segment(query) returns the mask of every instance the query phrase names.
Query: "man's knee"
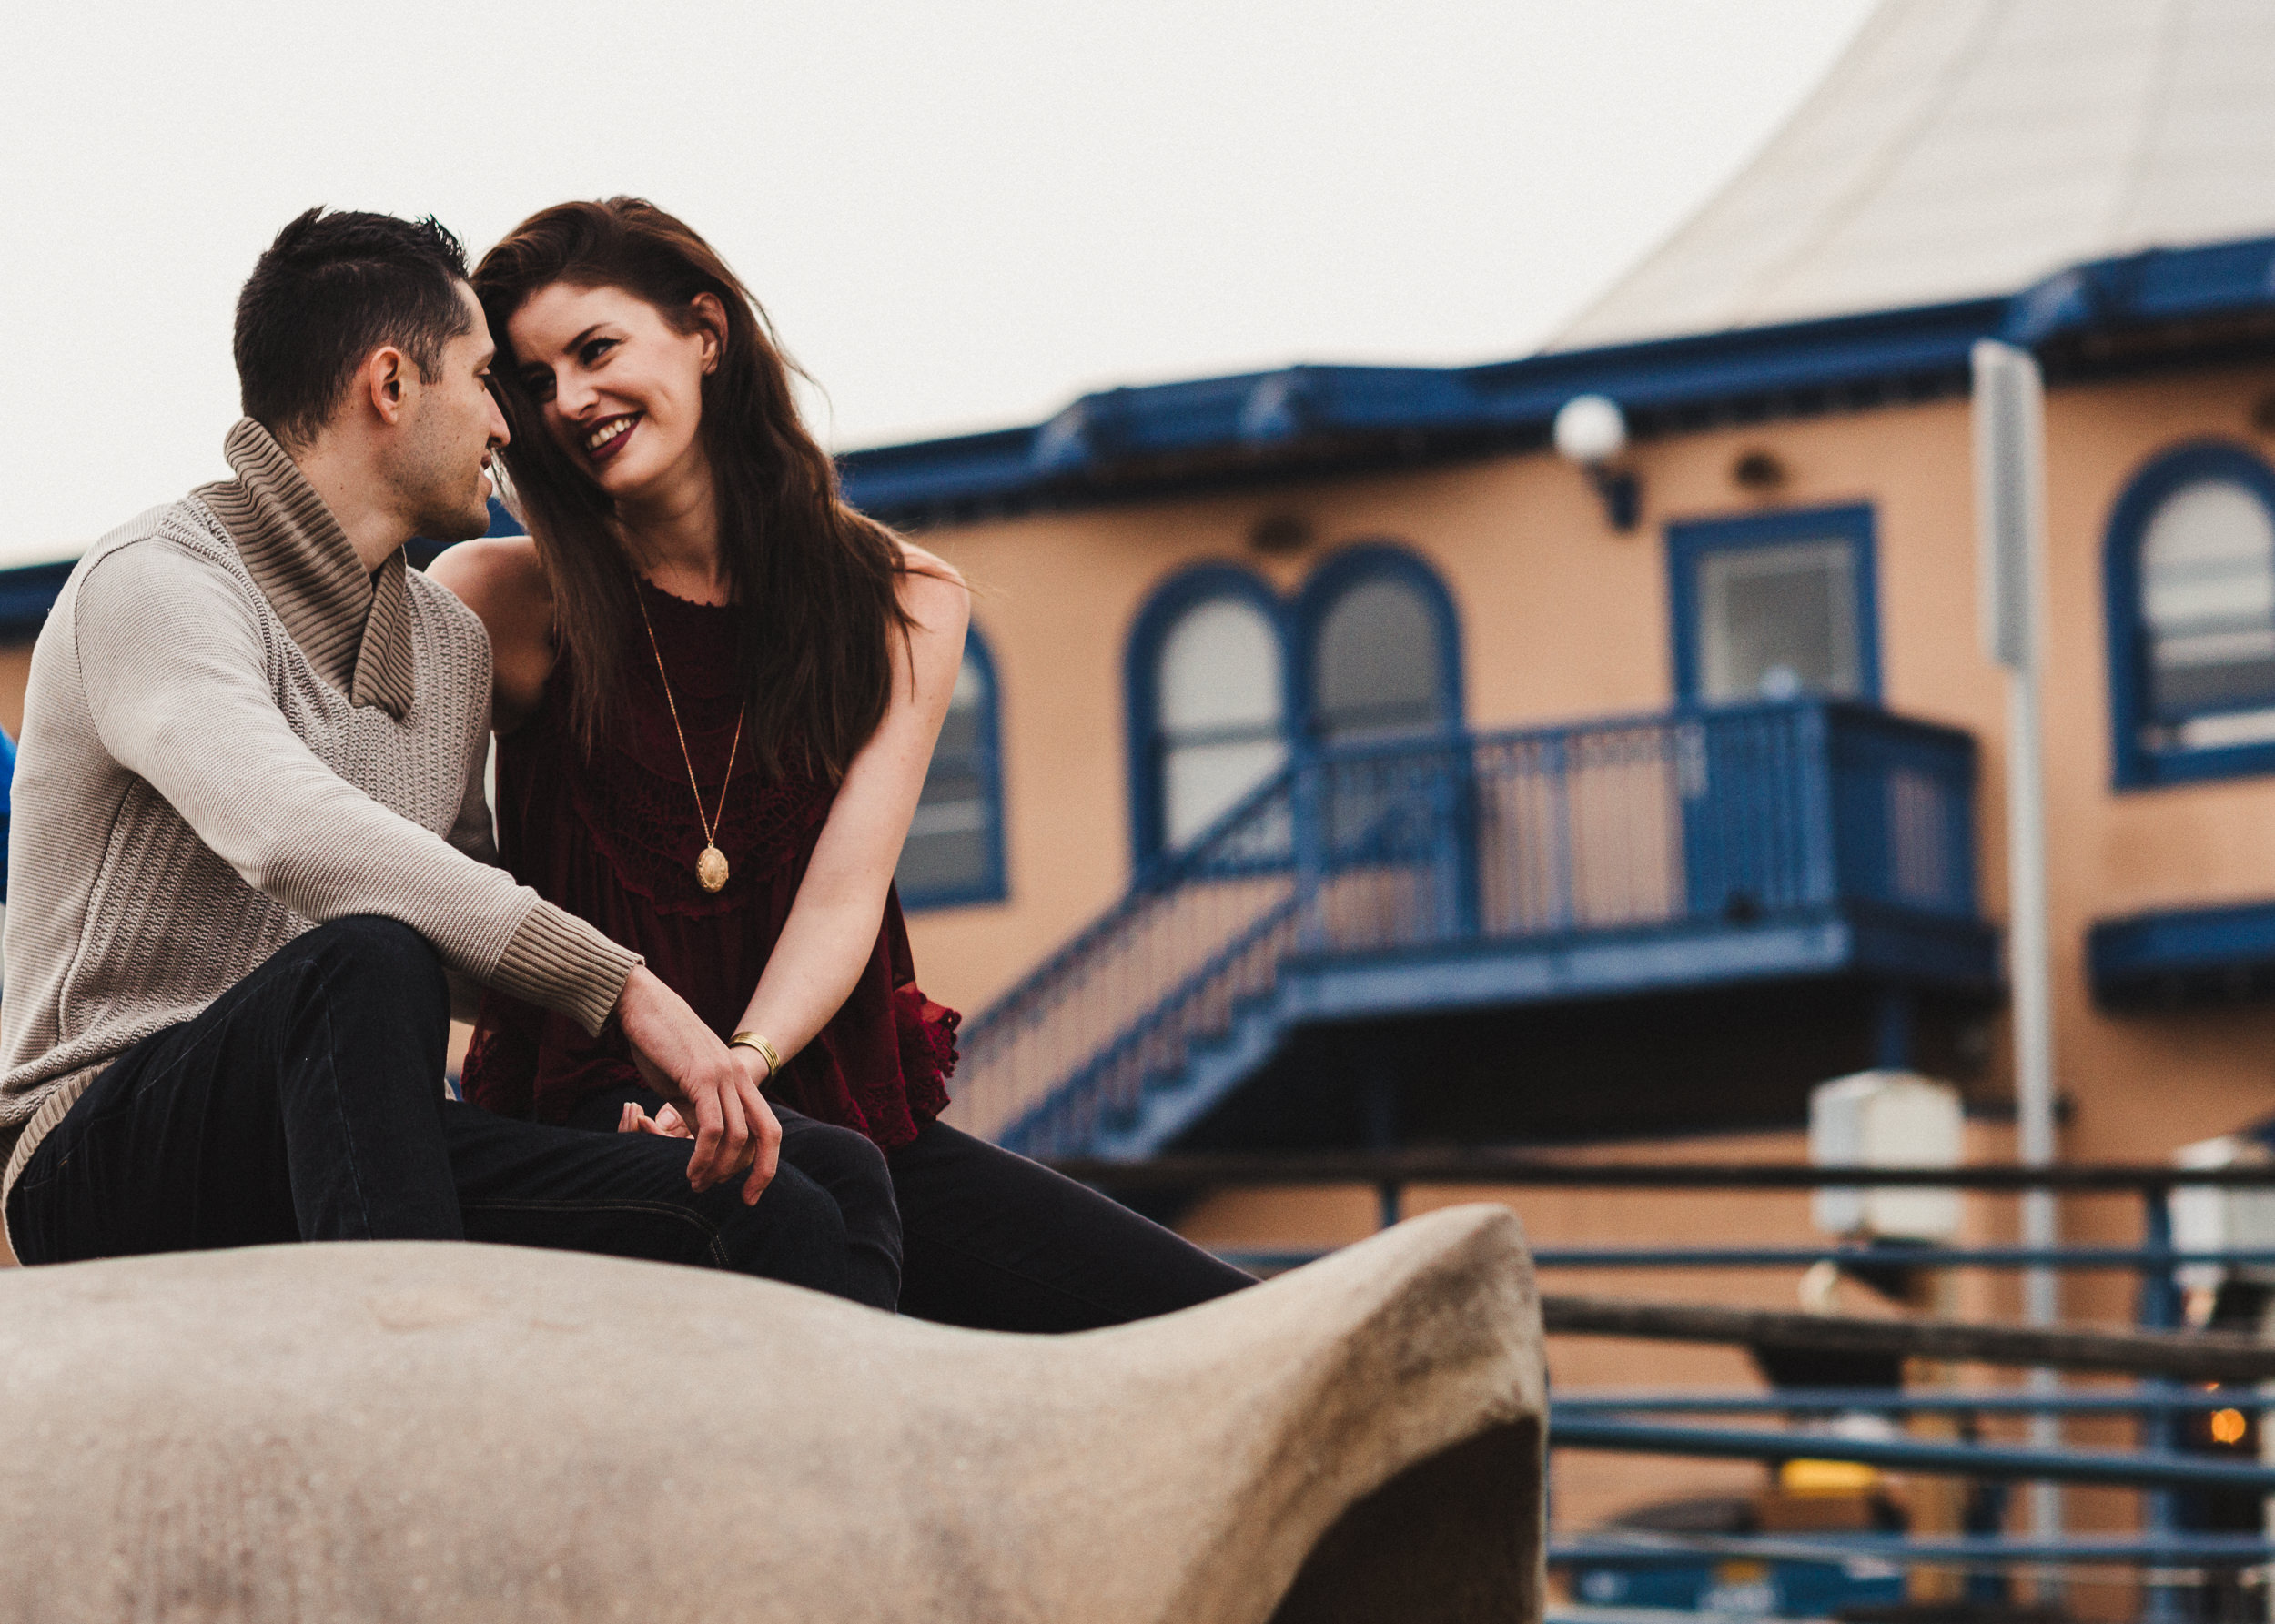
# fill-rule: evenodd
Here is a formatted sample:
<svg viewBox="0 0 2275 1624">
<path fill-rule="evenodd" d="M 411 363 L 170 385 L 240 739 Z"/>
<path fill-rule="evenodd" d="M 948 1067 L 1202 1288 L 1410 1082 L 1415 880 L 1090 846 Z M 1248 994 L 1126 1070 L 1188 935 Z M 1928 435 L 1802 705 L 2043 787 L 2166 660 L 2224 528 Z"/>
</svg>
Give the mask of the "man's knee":
<svg viewBox="0 0 2275 1624">
<path fill-rule="evenodd" d="M 300 943 L 304 954 L 341 971 L 360 983 L 387 989 L 394 999 L 426 999 L 448 1012 L 449 988 L 441 960 L 430 943 L 414 929 L 398 920 L 379 915 L 360 914 L 337 919 L 311 929 Z"/>
<path fill-rule="evenodd" d="M 728 1268 L 838 1295 L 846 1294 L 846 1223 L 835 1197 L 814 1180 L 784 1163 L 753 1205 L 743 1205 L 737 1182 L 718 1188 L 728 1193 L 734 1210 L 721 1225 L 720 1238 Z"/>
<path fill-rule="evenodd" d="M 784 1154 L 796 1167 L 824 1187 L 843 1196 L 859 1192 L 890 1198 L 892 1187 L 890 1173 L 884 1155 L 867 1136 L 853 1130 L 813 1122 L 784 1123 Z"/>
</svg>

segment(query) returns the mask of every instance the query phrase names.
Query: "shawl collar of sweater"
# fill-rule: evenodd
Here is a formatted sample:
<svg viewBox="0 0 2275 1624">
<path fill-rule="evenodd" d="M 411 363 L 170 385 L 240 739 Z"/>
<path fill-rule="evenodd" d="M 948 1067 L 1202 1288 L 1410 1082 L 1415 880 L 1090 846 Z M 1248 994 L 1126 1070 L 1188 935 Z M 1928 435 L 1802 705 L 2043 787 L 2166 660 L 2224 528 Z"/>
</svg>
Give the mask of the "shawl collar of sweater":
<svg viewBox="0 0 2275 1624">
<path fill-rule="evenodd" d="M 377 705 L 399 721 L 410 710 L 416 684 L 407 564 L 398 549 L 374 575 L 367 573 L 334 514 L 265 427 L 247 417 L 235 424 L 225 439 L 225 454 L 238 479 L 200 487 L 194 494 L 217 516 L 290 637 L 322 676 L 358 706 Z"/>
</svg>

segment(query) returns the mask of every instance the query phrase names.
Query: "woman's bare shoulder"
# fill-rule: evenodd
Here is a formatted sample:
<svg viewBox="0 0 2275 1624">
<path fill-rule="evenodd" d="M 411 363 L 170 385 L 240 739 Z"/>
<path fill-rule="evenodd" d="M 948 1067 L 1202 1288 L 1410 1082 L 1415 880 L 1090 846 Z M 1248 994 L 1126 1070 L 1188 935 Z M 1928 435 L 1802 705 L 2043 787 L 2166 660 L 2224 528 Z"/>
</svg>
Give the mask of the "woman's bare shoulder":
<svg viewBox="0 0 2275 1624">
<path fill-rule="evenodd" d="M 527 536 L 476 540 L 460 543 L 442 552 L 429 568 L 430 576 L 459 597 L 482 620 L 491 642 L 496 685 L 494 718 L 501 732 L 510 731 L 537 704 L 553 666 L 551 592 L 533 540 Z"/>
<path fill-rule="evenodd" d="M 898 578 L 898 594 L 903 609 L 921 624 L 933 625 L 945 617 L 955 620 L 955 630 L 960 634 L 963 618 L 968 614 L 969 590 L 961 573 L 951 563 L 902 538 L 898 542 L 905 566 Z"/>
<path fill-rule="evenodd" d="M 429 575 L 452 591 L 488 623 L 496 616 L 513 622 L 535 614 L 541 620 L 550 620 L 551 592 L 533 539 L 526 536 L 470 540 L 444 550 L 427 569 Z"/>
</svg>

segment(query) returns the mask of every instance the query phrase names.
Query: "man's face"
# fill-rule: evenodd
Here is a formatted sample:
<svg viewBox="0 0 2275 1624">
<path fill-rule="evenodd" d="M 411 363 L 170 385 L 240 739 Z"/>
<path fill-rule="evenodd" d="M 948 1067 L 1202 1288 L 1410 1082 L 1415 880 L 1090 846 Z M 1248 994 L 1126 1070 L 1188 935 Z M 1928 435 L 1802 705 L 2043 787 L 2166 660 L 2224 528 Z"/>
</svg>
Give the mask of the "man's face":
<svg viewBox="0 0 2275 1624">
<path fill-rule="evenodd" d="M 469 329 L 445 345 L 437 374 L 420 383 L 415 368 L 393 472 L 406 514 L 418 535 L 446 542 L 480 537 L 490 527 L 488 502 L 494 486 L 489 472 L 494 451 L 510 439 L 506 423 L 489 388 L 490 368 L 495 350 L 483 314 L 470 287 L 462 283 L 456 288 L 469 313 Z"/>
</svg>

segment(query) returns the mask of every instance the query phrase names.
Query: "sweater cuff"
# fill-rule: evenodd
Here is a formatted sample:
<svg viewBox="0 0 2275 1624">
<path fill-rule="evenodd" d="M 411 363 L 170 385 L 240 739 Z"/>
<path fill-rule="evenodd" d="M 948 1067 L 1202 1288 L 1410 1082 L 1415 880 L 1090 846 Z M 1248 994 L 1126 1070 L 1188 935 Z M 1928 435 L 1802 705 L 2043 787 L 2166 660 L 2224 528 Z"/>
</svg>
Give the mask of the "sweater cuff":
<svg viewBox="0 0 2275 1624">
<path fill-rule="evenodd" d="M 491 982 L 499 990 L 577 1021 L 590 1035 L 596 1036 L 613 1011 L 631 971 L 645 960 L 622 947 L 587 923 L 541 900 L 517 927 L 500 959 Z"/>
</svg>

